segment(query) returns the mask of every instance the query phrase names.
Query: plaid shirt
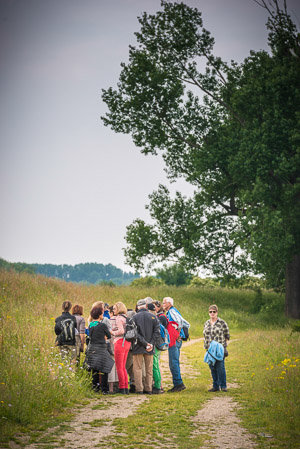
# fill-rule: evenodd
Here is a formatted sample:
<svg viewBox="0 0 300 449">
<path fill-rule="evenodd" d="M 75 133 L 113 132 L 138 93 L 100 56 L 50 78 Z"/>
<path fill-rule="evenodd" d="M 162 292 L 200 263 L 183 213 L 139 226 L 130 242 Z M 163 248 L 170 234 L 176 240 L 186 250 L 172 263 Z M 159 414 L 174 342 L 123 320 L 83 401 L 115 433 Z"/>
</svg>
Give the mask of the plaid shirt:
<svg viewBox="0 0 300 449">
<path fill-rule="evenodd" d="M 227 346 L 226 340 L 230 340 L 229 328 L 227 324 L 223 319 L 217 318 L 217 320 L 214 324 L 213 326 L 210 321 L 211 320 L 207 320 L 204 325 L 203 336 L 204 334 L 204 348 L 207 350 L 209 347 L 211 341 L 214 340 L 220 343 L 225 347 Z"/>
</svg>

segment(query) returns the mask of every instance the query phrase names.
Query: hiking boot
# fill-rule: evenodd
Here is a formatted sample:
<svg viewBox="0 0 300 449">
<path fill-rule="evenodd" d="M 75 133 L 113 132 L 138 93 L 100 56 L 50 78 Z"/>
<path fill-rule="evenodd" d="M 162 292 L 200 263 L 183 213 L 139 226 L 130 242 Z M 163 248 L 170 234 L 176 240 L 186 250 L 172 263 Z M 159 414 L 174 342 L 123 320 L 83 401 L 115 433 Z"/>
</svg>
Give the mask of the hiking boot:
<svg viewBox="0 0 300 449">
<path fill-rule="evenodd" d="M 169 390 L 167 391 L 171 393 L 175 392 L 179 392 L 182 391 L 186 389 L 185 385 L 183 383 L 179 385 L 173 387 L 173 388 Z"/>
<path fill-rule="evenodd" d="M 219 389 L 213 388 L 212 388 L 207 391 L 209 392 L 215 392 L 219 391 Z"/>
<path fill-rule="evenodd" d="M 152 392 L 152 394 L 163 394 L 163 391 L 160 389 L 153 387 Z"/>
<path fill-rule="evenodd" d="M 143 394 L 147 394 L 151 395 L 152 393 L 152 391 L 145 391 L 144 389 Z"/>
<path fill-rule="evenodd" d="M 221 388 L 222 393 L 223 392 L 227 392 L 227 388 Z"/>
<path fill-rule="evenodd" d="M 130 385 L 129 393 L 135 393 L 136 390 L 135 385 Z"/>
</svg>

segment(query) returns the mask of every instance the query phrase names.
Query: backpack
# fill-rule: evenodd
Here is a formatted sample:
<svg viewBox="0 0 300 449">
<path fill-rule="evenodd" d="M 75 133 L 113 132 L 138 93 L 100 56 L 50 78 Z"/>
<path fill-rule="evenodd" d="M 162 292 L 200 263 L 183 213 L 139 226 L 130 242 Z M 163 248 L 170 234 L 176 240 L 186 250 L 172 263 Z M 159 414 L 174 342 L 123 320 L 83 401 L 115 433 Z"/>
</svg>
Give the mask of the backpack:
<svg viewBox="0 0 300 449">
<path fill-rule="evenodd" d="M 66 343 L 70 344 L 71 343 L 75 344 L 75 325 L 74 321 L 70 318 L 67 318 L 61 321 L 61 328 L 62 330 L 59 336 L 59 340 L 61 344 Z"/>
<path fill-rule="evenodd" d="M 156 342 L 156 344 L 155 345 L 158 350 L 163 351 L 168 349 L 169 347 L 170 342 L 170 338 L 168 330 L 160 323 L 160 336 Z"/>
<path fill-rule="evenodd" d="M 121 315 L 126 319 L 125 330 L 123 340 L 130 341 L 128 342 L 133 342 L 137 340 L 138 336 L 138 331 L 137 326 L 133 318 L 130 318 L 124 315 Z"/>
<path fill-rule="evenodd" d="M 190 339 L 189 334 L 189 328 L 187 327 L 183 327 L 181 331 L 181 339 L 184 341 L 186 341 Z M 182 337 L 182 332 L 185 335 L 183 336 Z"/>
</svg>

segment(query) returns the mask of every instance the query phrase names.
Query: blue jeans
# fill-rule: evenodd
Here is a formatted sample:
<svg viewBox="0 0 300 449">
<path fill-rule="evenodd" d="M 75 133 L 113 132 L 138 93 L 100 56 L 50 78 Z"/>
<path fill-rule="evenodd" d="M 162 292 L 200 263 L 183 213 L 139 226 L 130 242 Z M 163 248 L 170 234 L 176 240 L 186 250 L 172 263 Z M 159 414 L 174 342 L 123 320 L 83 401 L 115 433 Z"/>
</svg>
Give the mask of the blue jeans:
<svg viewBox="0 0 300 449">
<path fill-rule="evenodd" d="M 209 364 L 211 371 L 213 382 L 213 388 L 219 390 L 220 388 L 222 389 L 227 388 L 226 383 L 226 374 L 224 360 L 221 361 L 216 361 L 215 365 L 214 366 L 210 365 Z"/>
<path fill-rule="evenodd" d="M 169 347 L 168 351 L 169 359 L 169 367 L 172 375 L 174 387 L 182 384 L 183 382 L 181 377 L 180 368 L 180 349 L 182 345 L 182 341 L 178 342 L 176 340 L 176 345 Z"/>
</svg>

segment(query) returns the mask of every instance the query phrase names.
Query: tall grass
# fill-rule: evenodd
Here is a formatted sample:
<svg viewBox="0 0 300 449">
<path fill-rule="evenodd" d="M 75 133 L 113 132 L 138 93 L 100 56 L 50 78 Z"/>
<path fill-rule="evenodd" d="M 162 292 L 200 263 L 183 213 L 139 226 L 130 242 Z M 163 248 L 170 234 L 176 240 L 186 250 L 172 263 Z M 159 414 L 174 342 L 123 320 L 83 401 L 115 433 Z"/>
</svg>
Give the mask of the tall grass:
<svg viewBox="0 0 300 449">
<path fill-rule="evenodd" d="M 271 327 L 280 323 L 287 324 L 283 315 L 283 298 L 274 293 L 263 292 L 264 311 L 259 314 L 253 314 L 257 300 L 257 294 L 251 291 L 219 289 L 163 287 L 142 288 L 132 287 L 84 286 L 29 274 L 0 271 L 0 343 L 1 347 L 0 360 L 0 405 L 1 409 L 0 430 L 4 437 L 8 438 L 18 431 L 37 426 L 37 423 L 44 423 L 56 416 L 60 416 L 72 405 L 91 395 L 88 375 L 80 368 L 75 374 L 68 365 L 63 364 L 55 346 L 54 323 L 55 317 L 61 314 L 61 303 L 66 300 L 83 305 L 86 319 L 92 303 L 100 299 L 111 304 L 121 301 L 133 309 L 138 299 L 148 296 L 161 300 L 165 296 L 173 296 L 176 305 L 191 324 L 191 337 L 202 336 L 203 324 L 207 317 L 208 304 L 217 303 L 220 308 L 220 316 L 230 323 L 231 329 L 248 329 L 254 326 L 262 329 L 266 324 Z"/>
</svg>

